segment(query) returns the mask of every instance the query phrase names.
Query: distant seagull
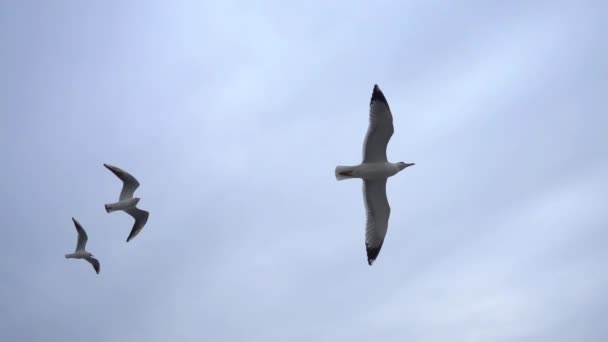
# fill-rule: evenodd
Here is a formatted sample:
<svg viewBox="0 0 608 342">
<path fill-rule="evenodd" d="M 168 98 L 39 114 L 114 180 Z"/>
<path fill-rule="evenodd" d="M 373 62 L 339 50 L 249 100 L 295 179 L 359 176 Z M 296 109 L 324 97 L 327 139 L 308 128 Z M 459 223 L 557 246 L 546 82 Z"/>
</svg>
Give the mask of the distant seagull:
<svg viewBox="0 0 608 342">
<path fill-rule="evenodd" d="M 143 228 L 147 221 L 149 216 L 149 212 L 144 210 L 138 209 L 136 206 L 140 199 L 141 198 L 133 198 L 133 194 L 140 184 L 131 174 L 117 167 L 105 163 L 104 166 L 114 173 L 117 177 L 123 181 L 123 187 L 119 197 L 119 201 L 111 204 L 105 204 L 105 208 L 108 213 L 116 211 L 123 211 L 132 216 L 135 220 L 133 227 L 126 241 L 128 242 L 136 236 Z"/>
<path fill-rule="evenodd" d="M 363 152 L 363 160 L 361 164 L 354 166 L 337 166 L 335 170 L 335 176 L 338 181 L 353 178 L 362 178 L 364 199 L 367 217 L 365 241 L 368 263 L 371 266 L 378 256 L 384 241 L 387 231 L 390 212 L 390 207 L 386 193 L 386 187 L 387 179 L 415 163 L 393 163 L 388 162 L 386 154 L 387 145 L 394 131 L 392 114 L 386 99 L 378 85 L 374 85 L 373 91 L 370 103 L 369 122 L 367 134 L 365 138 Z"/>
<path fill-rule="evenodd" d="M 88 236 L 84 229 L 78 221 L 74 218 L 72 218 L 75 226 L 78 233 L 77 245 L 74 253 L 68 254 L 65 255 L 65 258 L 84 259 L 90 263 L 94 268 L 98 275 L 100 271 L 100 264 L 98 260 L 90 253 L 85 250 L 85 247 L 88 240 Z"/>
</svg>

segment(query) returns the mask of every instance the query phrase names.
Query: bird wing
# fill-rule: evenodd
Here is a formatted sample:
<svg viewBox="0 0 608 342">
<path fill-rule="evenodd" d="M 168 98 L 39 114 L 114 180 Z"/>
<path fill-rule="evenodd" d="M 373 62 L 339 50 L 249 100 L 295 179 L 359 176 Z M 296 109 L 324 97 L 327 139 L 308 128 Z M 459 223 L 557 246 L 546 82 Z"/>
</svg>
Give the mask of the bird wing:
<svg viewBox="0 0 608 342">
<path fill-rule="evenodd" d="M 363 180 L 363 192 L 367 218 L 366 225 L 366 231 L 365 240 L 368 263 L 370 267 L 377 257 L 383 244 L 387 231 L 390 212 L 390 207 L 386 193 L 386 187 L 387 180 Z"/>
<path fill-rule="evenodd" d="M 140 185 L 136 178 L 127 172 L 117 167 L 107 164 L 103 165 L 115 174 L 118 178 L 122 180 L 123 184 L 123 188 L 122 189 L 119 197 L 119 201 L 123 201 L 123 200 L 132 198 L 135 191 Z"/>
<path fill-rule="evenodd" d="M 78 234 L 77 245 L 75 250 L 76 252 L 85 250 L 85 247 L 88 240 L 88 237 L 86 232 L 80 223 L 74 218 L 72 218 Z"/>
<path fill-rule="evenodd" d="M 128 242 L 136 236 L 143 228 L 147 221 L 149 216 L 149 212 L 135 207 L 124 210 L 125 212 L 132 216 L 135 220 L 134 224 L 130 233 L 126 241 Z"/>
<path fill-rule="evenodd" d="M 91 256 L 87 256 L 89 257 L 85 257 L 85 261 L 86 260 L 92 265 L 98 275 L 100 271 L 100 262 L 95 258 Z"/>
<path fill-rule="evenodd" d="M 370 101 L 369 122 L 367 133 L 364 141 L 363 154 L 363 163 L 387 162 L 386 152 L 388 143 L 394 132 L 392 113 L 385 97 L 378 85 L 374 85 L 372 96 Z"/>
</svg>

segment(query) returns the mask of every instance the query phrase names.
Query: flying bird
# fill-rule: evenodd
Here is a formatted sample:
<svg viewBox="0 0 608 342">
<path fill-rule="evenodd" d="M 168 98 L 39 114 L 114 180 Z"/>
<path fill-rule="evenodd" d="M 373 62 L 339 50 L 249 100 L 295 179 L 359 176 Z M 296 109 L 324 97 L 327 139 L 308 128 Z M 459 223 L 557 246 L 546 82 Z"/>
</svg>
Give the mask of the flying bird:
<svg viewBox="0 0 608 342">
<path fill-rule="evenodd" d="M 65 257 L 67 259 L 73 258 L 74 259 L 84 259 L 92 265 L 98 275 L 100 271 L 100 264 L 98 260 L 90 253 L 86 251 L 85 247 L 88 240 L 88 237 L 86 232 L 79 222 L 75 218 L 71 218 L 76 228 L 78 234 L 77 245 L 74 253 L 66 254 Z"/>
<path fill-rule="evenodd" d="M 127 243 L 134 238 L 143 228 L 147 221 L 149 216 L 149 212 L 136 207 L 141 198 L 134 198 L 133 195 L 135 191 L 140 185 L 136 178 L 127 172 L 115 166 L 104 163 L 104 166 L 116 175 L 123 183 L 123 187 L 119 196 L 119 201 L 114 203 L 105 204 L 105 208 L 108 214 L 115 211 L 124 211 L 135 219 L 135 221 L 131 231 L 126 241 Z"/>
<path fill-rule="evenodd" d="M 365 241 L 368 263 L 371 267 L 378 256 L 382 247 L 387 231 L 390 212 L 390 207 L 386 193 L 387 179 L 415 163 L 402 162 L 394 163 L 388 162 L 386 152 L 388 143 L 394 132 L 392 112 L 383 93 L 376 83 L 374 86 L 370 102 L 369 119 L 369 125 L 364 142 L 362 163 L 354 166 L 335 166 L 335 176 L 338 181 L 355 178 L 363 179 L 363 193 L 366 212 L 366 222 Z"/>
</svg>

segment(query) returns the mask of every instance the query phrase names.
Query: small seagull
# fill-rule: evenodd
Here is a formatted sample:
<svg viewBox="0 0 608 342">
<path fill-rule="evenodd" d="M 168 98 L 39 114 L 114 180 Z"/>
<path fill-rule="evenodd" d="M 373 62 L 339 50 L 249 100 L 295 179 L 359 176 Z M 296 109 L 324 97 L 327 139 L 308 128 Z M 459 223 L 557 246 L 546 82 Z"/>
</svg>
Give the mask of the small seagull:
<svg viewBox="0 0 608 342">
<path fill-rule="evenodd" d="M 143 228 L 147 221 L 149 216 L 149 212 L 135 207 L 140 200 L 140 198 L 134 198 L 133 195 L 135 191 L 140 185 L 138 181 L 129 173 L 117 167 L 104 163 L 103 165 L 108 169 L 114 173 L 117 177 L 123 181 L 123 187 L 119 197 L 119 201 L 111 204 L 105 204 L 105 208 L 108 214 L 115 211 L 123 211 L 132 216 L 135 220 L 134 224 L 126 242 L 128 242 L 136 236 Z"/>
<path fill-rule="evenodd" d="M 363 182 L 363 189 L 367 220 L 365 241 L 368 263 L 371 266 L 378 256 L 384 241 L 387 232 L 390 208 L 386 193 L 386 180 L 415 163 L 392 163 L 388 162 L 386 152 L 388 143 L 394 131 L 392 114 L 386 99 L 378 85 L 374 85 L 372 96 L 370 101 L 369 124 L 363 147 L 363 159 L 361 164 L 354 166 L 336 166 L 335 171 L 335 176 L 338 181 L 354 178 L 361 178 Z"/>
<path fill-rule="evenodd" d="M 77 245 L 74 253 L 64 255 L 66 259 L 72 258 L 77 259 L 84 259 L 92 265 L 98 275 L 100 271 L 100 264 L 98 260 L 90 253 L 85 250 L 85 247 L 88 240 L 88 236 L 84 229 L 78 221 L 74 218 L 72 218 L 74 224 L 76 228 L 78 234 Z"/>
</svg>

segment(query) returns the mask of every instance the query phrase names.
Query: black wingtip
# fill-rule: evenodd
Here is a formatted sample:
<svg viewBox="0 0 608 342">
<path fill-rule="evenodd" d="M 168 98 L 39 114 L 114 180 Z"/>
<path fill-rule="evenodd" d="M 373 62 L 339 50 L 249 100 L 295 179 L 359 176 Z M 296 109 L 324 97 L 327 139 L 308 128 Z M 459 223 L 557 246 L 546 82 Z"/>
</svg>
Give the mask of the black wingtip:
<svg viewBox="0 0 608 342">
<path fill-rule="evenodd" d="M 134 239 L 139 233 L 140 232 L 135 233 L 131 232 L 126 241 L 127 243 Z"/>
<path fill-rule="evenodd" d="M 119 172 L 123 170 L 118 167 L 110 164 L 104 163 L 103 165 L 109 170 L 114 173 L 117 174 L 117 172 Z"/>
<path fill-rule="evenodd" d="M 116 174 L 116 172 L 113 166 L 105 163 L 104 162 L 103 166 L 110 171 L 115 174 Z"/>
<path fill-rule="evenodd" d="M 370 105 L 375 102 L 380 102 L 388 106 L 388 103 L 383 93 L 377 84 L 374 84 L 374 86 L 372 94 L 370 101 Z"/>
<path fill-rule="evenodd" d="M 132 231 L 127 238 L 126 241 L 127 243 L 134 239 L 138 234 L 140 232 L 135 233 L 135 235 Z"/>
<path fill-rule="evenodd" d="M 369 246 L 366 242 L 366 247 L 368 263 L 369 266 L 372 266 L 379 254 L 382 247 L 382 243 L 378 246 L 373 247 Z"/>
</svg>

